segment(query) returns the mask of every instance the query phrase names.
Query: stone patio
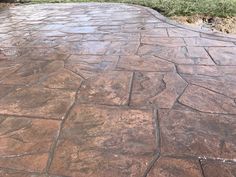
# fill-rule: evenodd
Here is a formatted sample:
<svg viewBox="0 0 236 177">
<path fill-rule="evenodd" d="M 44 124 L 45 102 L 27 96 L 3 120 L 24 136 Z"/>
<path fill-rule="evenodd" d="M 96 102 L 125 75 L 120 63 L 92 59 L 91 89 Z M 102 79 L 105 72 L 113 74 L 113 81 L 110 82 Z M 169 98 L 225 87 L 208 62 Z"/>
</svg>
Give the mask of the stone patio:
<svg viewBox="0 0 236 177">
<path fill-rule="evenodd" d="M 82 4 L 48 4 L 19 6 L 0 12 L 0 151 L 0 177 L 7 177 L 236 177 L 236 38 L 225 36 L 221 34 L 190 29 L 172 22 L 150 9 L 138 6 L 121 4 L 111 4 L 86 3 Z"/>
</svg>

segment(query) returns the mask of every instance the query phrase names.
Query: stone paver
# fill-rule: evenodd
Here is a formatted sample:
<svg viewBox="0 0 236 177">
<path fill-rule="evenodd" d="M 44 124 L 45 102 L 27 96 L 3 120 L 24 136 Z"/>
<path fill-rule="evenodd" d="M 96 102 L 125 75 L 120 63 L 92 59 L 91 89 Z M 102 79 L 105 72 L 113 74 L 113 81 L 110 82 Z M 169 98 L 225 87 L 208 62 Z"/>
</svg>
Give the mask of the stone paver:
<svg viewBox="0 0 236 177">
<path fill-rule="evenodd" d="M 104 3 L 83 3 L 79 4 L 46 4 L 17 6 L 0 12 L 0 177 L 153 177 L 236 177 L 236 60 L 236 38 L 218 34 L 191 29 L 173 23 L 153 10 L 143 7 L 131 5 Z"/>
</svg>

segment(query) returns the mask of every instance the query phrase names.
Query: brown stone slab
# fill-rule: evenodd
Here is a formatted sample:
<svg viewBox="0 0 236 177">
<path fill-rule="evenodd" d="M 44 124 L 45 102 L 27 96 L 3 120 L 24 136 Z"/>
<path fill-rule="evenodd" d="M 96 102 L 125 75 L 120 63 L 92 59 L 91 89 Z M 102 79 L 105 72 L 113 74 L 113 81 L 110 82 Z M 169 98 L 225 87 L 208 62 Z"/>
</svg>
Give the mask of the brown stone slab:
<svg viewBox="0 0 236 177">
<path fill-rule="evenodd" d="M 77 90 L 80 86 L 83 80 L 80 76 L 70 71 L 65 69 L 61 69 L 56 72 L 51 73 L 53 74 L 48 74 L 44 81 L 41 82 L 41 83 L 44 87 L 58 89 L 68 89 Z"/>
<path fill-rule="evenodd" d="M 62 53 L 68 54 L 89 55 L 101 55 L 105 54 L 111 44 L 110 42 L 106 41 L 88 41 L 84 42 L 74 42 L 66 43 L 57 47 L 57 50 L 61 52 Z"/>
<path fill-rule="evenodd" d="M 142 45 L 139 49 L 138 54 L 141 55 L 153 55 L 160 58 L 173 62 L 177 64 L 187 64 L 206 65 L 215 65 L 215 64 L 207 53 L 203 47 L 172 47 L 168 46 L 152 45 Z"/>
<path fill-rule="evenodd" d="M 219 76 L 232 75 L 232 76 L 236 75 L 236 66 L 213 66 L 195 65 L 177 65 L 177 69 L 180 74 L 198 75 L 213 76 Z"/>
<path fill-rule="evenodd" d="M 223 95 L 225 95 L 232 98 L 236 98 L 236 79 L 234 76 L 230 76 L 212 77 L 206 76 L 188 75 L 183 75 L 182 77 L 188 82 L 192 84 L 197 85 L 219 93 Z"/>
<path fill-rule="evenodd" d="M 178 159 L 171 158 L 165 157 L 161 157 L 154 165 L 151 170 L 148 174 L 147 177 L 178 177 L 202 177 L 201 170 L 199 165 L 198 160 L 194 160 Z"/>
<path fill-rule="evenodd" d="M 175 69 L 174 64 L 171 64 L 173 63 L 161 59 L 157 57 L 149 56 L 145 56 L 141 57 L 137 55 L 133 55 L 135 56 L 121 56 L 117 65 L 117 69 L 121 70 L 125 70 L 142 71 L 151 71 L 155 72 L 156 71 L 161 72 L 165 72 L 174 71 Z"/>
<path fill-rule="evenodd" d="M 107 50 L 106 55 L 134 55 L 136 54 L 140 44 L 141 43 L 133 41 L 129 42 L 120 41 L 116 42 L 112 42 L 109 46 L 109 49 Z"/>
<path fill-rule="evenodd" d="M 0 98 L 4 97 L 5 96 L 9 93 L 14 90 L 14 86 L 8 85 L 0 85 Z"/>
<path fill-rule="evenodd" d="M 57 176 L 44 174 L 34 173 L 29 173 L 20 171 L 10 170 L 9 169 L 7 170 L 0 169 L 0 176 L 3 177 L 63 177 L 61 176 Z"/>
<path fill-rule="evenodd" d="M 202 163 L 203 170 L 206 177 L 235 177 L 236 175 L 236 164 L 234 163 L 227 163 L 212 161 L 203 160 Z"/>
<path fill-rule="evenodd" d="M 1 60 L 0 58 L 0 81 L 12 73 L 19 69 L 22 65 L 23 64 L 18 63 L 5 60 Z"/>
<path fill-rule="evenodd" d="M 88 78 L 95 75 L 100 72 L 105 72 L 110 70 L 114 70 L 119 57 L 120 56 L 107 56 L 89 55 L 71 55 L 71 57 L 69 57 L 65 64 L 65 67 L 72 71 L 81 75 L 85 78 Z"/>
<path fill-rule="evenodd" d="M 144 44 L 156 45 L 167 46 L 184 46 L 186 45 L 183 39 L 181 38 L 174 38 L 164 37 L 166 38 L 162 37 L 149 37 L 145 36 L 147 37 L 142 37 L 141 42 Z"/>
<path fill-rule="evenodd" d="M 184 90 L 187 85 L 187 84 L 178 74 L 174 73 L 168 73 L 164 74 L 162 73 L 149 73 L 151 72 L 145 73 L 137 72 L 134 76 L 133 87 L 131 97 L 131 101 L 130 105 L 139 106 L 156 106 L 159 108 L 171 108 L 178 97 Z"/>
<path fill-rule="evenodd" d="M 27 60 L 63 60 L 67 58 L 68 58 L 69 55 L 61 53 L 60 52 L 60 51 L 55 49 L 49 48 L 29 48 L 30 51 L 24 55 L 20 57 L 22 58 L 20 59 Z"/>
<path fill-rule="evenodd" d="M 39 172 L 43 172 L 46 167 L 50 148 L 58 132 L 60 123 L 59 121 L 45 120 L 24 118 L 24 117 L 20 118 L 3 116 L 0 116 L 0 145 L 1 143 L 0 152 L 0 167 L 22 170 L 26 171 Z"/>
<path fill-rule="evenodd" d="M 126 105 L 128 104 L 130 85 L 132 77 L 132 72 L 120 71 L 108 71 L 110 72 L 102 73 L 97 73 L 96 76 L 90 78 L 86 80 L 85 81 L 81 87 L 78 96 L 78 102 L 83 103 L 95 103 L 113 105 Z"/>
<path fill-rule="evenodd" d="M 145 110 L 122 109 L 107 107 L 98 107 L 82 106 L 77 105 L 73 109 L 64 125 L 50 170 L 50 173 L 55 174 L 60 174 L 70 176 L 90 177 L 115 176 L 123 177 L 132 176 L 137 177 L 143 174 L 156 149 L 155 134 L 154 126 L 151 111 Z"/>
<path fill-rule="evenodd" d="M 62 61 L 43 61 L 39 60 L 41 61 L 29 61 L 25 63 L 24 64 L 23 66 L 7 77 L 1 81 L 0 82 L 0 83 L 4 84 L 19 85 L 28 85 L 37 83 L 43 79 L 44 78 L 49 76 L 50 74 L 63 69 L 64 65 L 64 62 Z"/>
<path fill-rule="evenodd" d="M 24 116 L 31 116 L 48 118 L 57 119 L 63 119 L 67 111 L 74 101 L 75 93 L 76 92 L 70 91 L 50 89 L 37 87 L 23 87 L 17 89 L 4 97 L 4 98 L 0 100 L 0 114 L 4 114 Z"/>
<path fill-rule="evenodd" d="M 234 137 L 236 125 L 235 116 L 222 115 L 201 113 L 197 112 L 188 111 L 180 110 L 171 110 L 169 114 L 160 114 L 160 124 L 161 134 L 162 150 L 163 154 L 168 154 L 193 156 L 203 157 L 220 158 L 235 159 L 236 155 L 236 142 Z"/>
<path fill-rule="evenodd" d="M 202 112 L 215 113 L 232 114 L 236 114 L 236 104 L 234 100 L 234 99 L 228 97 L 218 93 L 205 88 L 193 85 L 189 85 L 191 86 L 188 86 L 183 95 L 179 98 L 179 102 L 185 105 Z"/>
</svg>

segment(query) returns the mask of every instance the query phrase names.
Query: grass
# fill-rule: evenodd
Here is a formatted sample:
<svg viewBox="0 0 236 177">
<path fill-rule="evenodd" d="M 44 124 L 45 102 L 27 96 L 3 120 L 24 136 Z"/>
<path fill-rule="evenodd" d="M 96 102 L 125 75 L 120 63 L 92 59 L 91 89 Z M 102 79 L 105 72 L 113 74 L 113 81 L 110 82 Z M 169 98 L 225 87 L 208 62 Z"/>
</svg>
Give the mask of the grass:
<svg viewBox="0 0 236 177">
<path fill-rule="evenodd" d="M 212 16 L 223 17 L 236 16 L 236 0 L 30 0 L 31 2 L 35 3 L 52 2 L 50 3 L 61 2 L 119 2 L 136 4 L 146 6 L 154 9 L 158 11 L 167 16 L 182 16 L 200 14 Z"/>
</svg>

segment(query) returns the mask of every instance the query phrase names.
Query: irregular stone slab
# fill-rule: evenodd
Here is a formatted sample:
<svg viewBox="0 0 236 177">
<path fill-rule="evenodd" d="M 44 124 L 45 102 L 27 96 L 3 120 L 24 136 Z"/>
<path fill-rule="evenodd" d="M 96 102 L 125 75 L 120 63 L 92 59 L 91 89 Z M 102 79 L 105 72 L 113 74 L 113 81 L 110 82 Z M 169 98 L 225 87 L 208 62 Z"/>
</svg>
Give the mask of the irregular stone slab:
<svg viewBox="0 0 236 177">
<path fill-rule="evenodd" d="M 232 98 L 236 98 L 236 78 L 233 76 L 218 77 L 200 76 L 195 76 L 197 75 L 191 76 L 187 75 L 183 75 L 184 79 L 188 82 L 192 84 L 198 85 L 202 87 L 207 88 L 210 90 L 214 91 Z"/>
<path fill-rule="evenodd" d="M 26 62 L 23 67 L 22 67 L 1 81 L 0 83 L 4 84 L 21 85 L 27 85 L 34 84 L 38 82 L 43 78 L 41 77 L 48 77 L 48 75 L 63 68 L 64 66 L 64 65 L 63 61 L 52 61 L 54 62 L 48 61 L 36 61 L 32 62 Z"/>
<path fill-rule="evenodd" d="M 184 46 L 186 45 L 183 39 L 181 38 L 171 38 L 165 37 L 165 39 L 162 35 L 162 37 L 149 37 L 145 36 L 147 37 L 142 37 L 141 42 L 144 44 L 156 45 L 167 46 L 172 46 L 170 47 L 177 46 Z"/>
<path fill-rule="evenodd" d="M 177 64 L 187 64 L 206 65 L 215 65 L 211 58 L 210 57 L 207 53 L 204 48 L 200 47 L 171 47 L 155 45 L 142 45 L 139 49 L 138 54 L 141 55 L 153 55 L 160 58 L 173 62 Z"/>
<path fill-rule="evenodd" d="M 86 80 L 85 81 L 80 89 L 80 91 L 78 95 L 78 102 L 83 103 L 95 103 L 99 104 L 118 105 L 127 105 L 128 103 L 130 86 L 131 84 L 132 74 L 131 72 L 121 71 L 123 72 L 117 71 L 108 71 L 110 72 L 102 73 L 98 73 L 97 76 L 92 77 Z"/>
<path fill-rule="evenodd" d="M 184 38 L 185 41 L 188 46 L 233 46 L 235 45 L 231 42 L 227 42 L 223 41 L 215 40 L 204 38 L 194 37 L 196 38 Z"/>
<path fill-rule="evenodd" d="M 97 28 L 94 26 L 90 26 L 86 27 L 82 26 L 83 27 L 65 27 L 60 30 L 61 32 L 68 33 L 84 33 L 82 34 L 87 33 L 95 33 Z"/>
<path fill-rule="evenodd" d="M 131 103 L 129 104 L 136 106 L 156 106 L 159 108 L 171 108 L 178 97 L 184 90 L 187 85 L 187 84 L 178 74 L 174 73 L 169 73 L 165 74 L 161 73 L 154 73 L 150 72 L 146 73 L 137 72 L 134 76 L 133 86 L 132 90 L 131 99 Z"/>
<path fill-rule="evenodd" d="M 134 55 L 136 54 L 140 44 L 139 42 L 135 42 L 131 41 L 132 42 L 126 42 L 120 41 L 118 42 L 112 42 L 110 46 L 109 47 L 109 48 L 106 53 L 106 55 Z"/>
<path fill-rule="evenodd" d="M 6 77 L 17 70 L 23 65 L 15 62 L 12 62 L 4 60 L 1 60 L 0 58 L 0 80 L 4 79 Z"/>
<path fill-rule="evenodd" d="M 188 177 L 202 177 L 201 170 L 197 160 L 192 160 L 176 159 L 165 157 L 161 157 L 154 165 L 151 170 L 148 174 L 147 177 L 164 177 L 171 176 L 169 177 L 175 176 Z"/>
<path fill-rule="evenodd" d="M 46 61 L 37 61 L 35 62 L 29 62 L 25 64 L 25 65 L 15 72 L 1 81 L 2 84 L 8 84 L 19 85 L 23 85 L 35 83 L 39 81 L 40 77 L 40 72 L 42 75 L 42 68 L 43 68 L 49 63 Z"/>
<path fill-rule="evenodd" d="M 232 163 L 225 163 L 213 161 L 208 161 L 204 160 L 203 162 L 202 160 L 202 165 L 205 177 L 235 177 L 236 175 L 236 170 L 235 172 L 236 166 L 236 165 Z"/>
<path fill-rule="evenodd" d="M 193 85 L 189 85 L 183 94 L 179 99 L 179 102 L 190 107 L 199 111 L 211 113 L 215 113 L 232 114 L 236 114 L 236 103 L 233 99 L 223 95 L 201 87 Z"/>
<path fill-rule="evenodd" d="M 62 131 L 52 164 L 50 169 L 50 173 L 55 174 L 59 174 L 69 176 L 79 176 L 81 177 L 92 176 L 90 177 L 113 176 L 125 177 L 130 176 L 138 177 L 145 172 L 144 171 L 156 150 L 155 133 L 151 111 L 145 110 L 124 109 L 108 107 L 100 107 L 76 105 L 66 121 Z"/>
<path fill-rule="evenodd" d="M 0 169 L 0 176 L 9 177 L 59 177 L 61 176 L 56 176 L 52 175 L 42 174 L 30 173 L 18 171 L 12 170 L 6 170 Z"/>
<path fill-rule="evenodd" d="M 142 71 L 158 71 L 165 72 L 174 71 L 175 69 L 174 65 L 171 63 L 167 61 L 161 59 L 157 57 L 147 56 L 141 57 L 137 55 L 133 55 L 135 56 L 121 56 L 117 65 L 117 69 L 121 70 L 125 70 Z"/>
<path fill-rule="evenodd" d="M 216 47 L 214 48 L 212 47 L 208 49 L 208 50 L 210 54 L 214 60 L 218 65 L 236 65 L 236 57 L 235 59 L 236 53 L 236 47 Z"/>
<path fill-rule="evenodd" d="M 9 85 L 0 85 L 0 98 L 4 97 L 5 96 L 9 93 L 14 90 L 14 87 Z"/>
<path fill-rule="evenodd" d="M 63 119 L 65 115 L 69 108 L 72 104 L 74 102 L 75 92 L 71 91 L 65 91 L 61 90 L 49 89 L 37 87 L 23 87 L 17 89 L 4 97 L 4 98 L 0 100 L 0 114 L 16 115 L 23 116 L 28 116 L 48 118 L 55 119 Z"/>
<path fill-rule="evenodd" d="M 83 76 L 84 78 L 88 78 L 92 76 L 97 75 L 97 72 L 105 72 L 110 70 L 114 70 L 117 62 L 119 58 L 118 56 L 105 56 L 87 55 L 71 55 L 68 59 L 65 64 L 65 67 L 73 71 L 78 74 Z"/>
<path fill-rule="evenodd" d="M 177 65 L 178 74 L 179 73 L 183 74 L 196 75 L 214 76 L 219 76 L 232 75 L 232 76 L 236 75 L 236 66 L 213 66 L 195 65 Z"/>
<path fill-rule="evenodd" d="M 234 137 L 236 125 L 235 116 L 224 115 L 210 114 L 189 111 L 179 110 L 171 110 L 169 114 L 165 115 L 166 114 L 160 114 L 160 124 L 161 134 L 162 150 L 163 154 L 173 154 L 177 156 L 180 155 L 185 155 L 216 158 L 220 158 L 235 159 L 236 155 L 236 142 Z"/>
<path fill-rule="evenodd" d="M 108 49 L 108 48 L 111 44 L 110 42 L 106 41 L 87 41 L 85 42 L 72 42 L 58 46 L 57 49 L 58 50 L 63 53 L 68 54 L 75 54 L 82 55 L 80 54 L 89 55 L 101 55 L 105 54 L 105 53 Z"/>
<path fill-rule="evenodd" d="M 34 120 L 27 118 L 21 117 L 23 118 L 10 117 L 4 116 L 0 116 L 0 137 L 1 135 L 0 142 L 1 146 L 0 151 L 0 167 L 8 168 L 27 171 L 42 172 L 45 170 L 47 163 L 50 148 L 54 139 L 57 135 L 59 129 L 60 123 L 59 121 L 34 119 Z"/>
<path fill-rule="evenodd" d="M 58 71 L 48 75 L 44 81 L 40 83 L 44 86 L 48 88 L 61 89 L 68 89 L 77 90 L 80 86 L 82 82 L 83 79 L 78 75 L 70 71 L 65 69 L 62 69 Z"/>
</svg>

